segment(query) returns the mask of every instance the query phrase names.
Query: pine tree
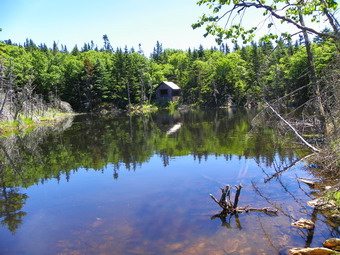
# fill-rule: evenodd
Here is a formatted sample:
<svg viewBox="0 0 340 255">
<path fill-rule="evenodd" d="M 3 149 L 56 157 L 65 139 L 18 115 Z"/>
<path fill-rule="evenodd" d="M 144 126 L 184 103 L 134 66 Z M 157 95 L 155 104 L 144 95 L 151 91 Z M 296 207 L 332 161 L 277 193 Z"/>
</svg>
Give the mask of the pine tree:
<svg viewBox="0 0 340 255">
<path fill-rule="evenodd" d="M 234 52 L 240 49 L 240 46 L 239 46 L 237 41 L 236 40 L 233 42 L 234 44 L 233 50 Z"/>
<path fill-rule="evenodd" d="M 79 55 L 79 51 L 77 45 L 75 45 L 71 52 L 72 55 L 74 56 L 78 56 Z"/>
<path fill-rule="evenodd" d="M 144 55 L 144 51 L 142 50 L 141 43 L 139 43 L 138 48 L 138 54 L 143 55 Z"/>
<path fill-rule="evenodd" d="M 58 52 L 59 50 L 57 43 L 54 41 L 53 40 L 53 44 L 52 51 L 54 54 Z"/>
<path fill-rule="evenodd" d="M 230 53 L 230 49 L 227 43 L 225 43 L 225 54 L 229 54 Z"/>
<path fill-rule="evenodd" d="M 201 58 L 201 60 L 204 56 L 204 49 L 203 45 L 199 45 L 199 48 L 197 52 L 198 54 L 198 58 Z"/>
<path fill-rule="evenodd" d="M 151 56 L 152 59 L 159 63 L 161 59 L 161 55 L 163 52 L 162 44 L 158 42 L 157 40 L 156 45 L 153 50 L 153 52 Z"/>
<path fill-rule="evenodd" d="M 103 51 L 107 51 L 108 52 L 113 53 L 112 47 L 109 40 L 108 36 L 105 34 L 103 35 L 104 45 Z"/>
</svg>

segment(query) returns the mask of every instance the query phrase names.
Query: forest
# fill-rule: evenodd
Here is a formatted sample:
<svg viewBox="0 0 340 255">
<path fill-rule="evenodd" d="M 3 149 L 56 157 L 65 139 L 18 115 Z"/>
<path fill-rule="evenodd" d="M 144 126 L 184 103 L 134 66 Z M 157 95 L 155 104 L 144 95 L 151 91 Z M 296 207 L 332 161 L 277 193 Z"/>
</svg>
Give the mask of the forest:
<svg viewBox="0 0 340 255">
<path fill-rule="evenodd" d="M 24 45 L 14 43 L 10 40 L 5 40 L 0 43 L 0 60 L 1 88 L 3 95 L 8 94 L 17 95 L 24 91 L 28 94 L 37 96 L 48 103 L 55 97 L 70 103 L 73 109 L 79 112 L 94 111 L 104 108 L 109 109 L 117 108 L 124 109 L 133 105 L 147 105 L 154 104 L 154 90 L 161 81 L 173 81 L 181 88 L 181 103 L 195 106 L 216 107 L 229 105 L 240 106 L 255 106 L 264 99 L 268 101 L 285 96 L 285 104 L 291 106 L 300 105 L 307 101 L 313 93 L 307 89 L 309 82 L 307 56 L 302 35 L 296 42 L 279 38 L 275 42 L 269 41 L 252 42 L 245 45 L 239 45 L 236 41 L 232 43 L 224 43 L 210 49 L 204 49 L 201 45 L 197 48 L 184 50 L 170 49 L 163 49 L 162 43 L 157 41 L 153 51 L 149 57 L 145 56 L 142 49 L 113 48 L 107 35 L 103 35 L 103 47 L 99 48 L 93 42 L 84 44 L 81 48 L 75 47 L 69 51 L 66 46 L 53 43 L 53 47 L 49 48 L 44 44 L 36 45 L 32 39 L 27 39 Z M 336 57 L 337 52 L 335 40 L 331 38 L 327 39 L 316 36 L 311 46 L 314 58 L 317 75 L 321 75 Z M 290 95 L 291 92 L 303 87 L 295 95 Z M 24 101 L 29 97 L 21 96 L 18 100 Z"/>
</svg>

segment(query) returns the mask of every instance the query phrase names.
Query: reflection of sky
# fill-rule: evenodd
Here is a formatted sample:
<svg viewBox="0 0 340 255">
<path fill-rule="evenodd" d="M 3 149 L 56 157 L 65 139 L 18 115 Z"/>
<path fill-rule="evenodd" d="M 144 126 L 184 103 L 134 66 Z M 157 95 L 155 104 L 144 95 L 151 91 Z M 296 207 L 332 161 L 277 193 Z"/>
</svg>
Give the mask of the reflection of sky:
<svg viewBox="0 0 340 255">
<path fill-rule="evenodd" d="M 23 224 L 15 236 L 11 236 L 5 229 L 1 229 L 0 253 L 6 246 L 16 251 L 24 251 L 28 254 L 45 254 L 50 251 L 65 251 L 65 249 L 75 249 L 85 252 L 95 248 L 104 251 L 131 248 L 131 252 L 138 247 L 145 251 L 157 251 L 161 253 L 180 247 L 182 251 L 188 251 L 198 244 L 198 240 L 206 240 L 205 248 L 209 250 L 215 245 L 223 245 L 221 236 L 227 239 L 237 238 L 241 240 L 246 236 L 249 244 L 258 249 L 270 249 L 266 240 L 259 242 L 251 238 L 255 235 L 265 239 L 263 228 L 274 238 L 288 233 L 286 243 L 303 245 L 304 240 L 297 238 L 296 231 L 290 229 L 290 220 L 282 215 L 273 218 L 258 214 L 240 215 L 240 219 L 243 230 L 238 230 L 232 218 L 231 223 L 232 229 L 221 228 L 219 219 L 210 221 L 209 217 L 219 212 L 219 208 L 209 197 L 209 193 L 219 196 L 219 188 L 226 184 L 234 185 L 242 183 L 244 187 L 241 194 L 240 206 L 249 205 L 256 207 L 270 206 L 264 199 L 253 191 L 251 181 L 255 182 L 263 194 L 270 197 L 285 208 L 289 205 L 295 210 L 296 218 L 301 215 L 297 204 L 278 182 L 274 180 L 264 185 L 263 179 L 267 177 L 253 159 L 234 157 L 228 161 L 223 157 L 209 156 L 207 160 L 193 160 L 193 156 L 172 157 L 168 166 L 164 167 L 161 156 L 154 155 L 149 161 L 130 171 L 121 166 L 118 172 L 119 176 L 117 180 L 113 179 L 114 167 L 110 164 L 101 171 L 80 169 L 71 175 L 68 183 L 64 175 L 59 183 L 55 180 L 49 180 L 44 183 L 31 187 L 24 191 L 29 197 L 23 210 L 27 212 Z M 294 195 L 296 200 L 306 200 L 305 194 L 293 183 L 296 174 L 302 174 L 297 166 L 281 175 L 281 180 Z M 266 169 L 270 175 L 271 169 Z M 283 248 L 283 243 L 277 245 Z M 99 244 L 105 245 L 100 249 Z M 260 219 L 263 225 L 259 225 Z"/>
</svg>

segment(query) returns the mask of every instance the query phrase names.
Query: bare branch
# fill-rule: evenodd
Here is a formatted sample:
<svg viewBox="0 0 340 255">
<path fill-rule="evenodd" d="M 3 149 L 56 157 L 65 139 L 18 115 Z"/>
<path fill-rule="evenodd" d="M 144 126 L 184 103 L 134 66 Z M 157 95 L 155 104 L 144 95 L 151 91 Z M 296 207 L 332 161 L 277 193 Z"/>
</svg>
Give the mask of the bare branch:
<svg viewBox="0 0 340 255">
<path fill-rule="evenodd" d="M 287 121 L 271 106 L 267 103 L 266 103 L 268 108 L 274 112 L 286 125 L 290 128 L 303 144 L 307 146 L 307 147 L 311 149 L 315 152 L 320 152 L 320 150 L 316 148 L 306 141 L 297 131 L 291 124 Z"/>
</svg>

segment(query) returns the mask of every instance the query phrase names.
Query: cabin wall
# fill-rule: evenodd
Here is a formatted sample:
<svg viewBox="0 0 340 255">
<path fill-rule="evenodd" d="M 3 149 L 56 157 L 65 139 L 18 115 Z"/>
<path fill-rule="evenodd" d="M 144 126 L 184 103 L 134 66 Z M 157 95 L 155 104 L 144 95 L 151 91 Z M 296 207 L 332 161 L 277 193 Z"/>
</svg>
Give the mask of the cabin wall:
<svg viewBox="0 0 340 255">
<path fill-rule="evenodd" d="M 165 84 L 163 84 L 159 86 L 156 91 L 156 97 L 157 101 L 164 102 L 173 101 L 177 101 L 179 98 L 179 96 L 173 96 L 173 91 L 170 87 Z M 175 92 L 174 94 L 176 94 Z"/>
</svg>

